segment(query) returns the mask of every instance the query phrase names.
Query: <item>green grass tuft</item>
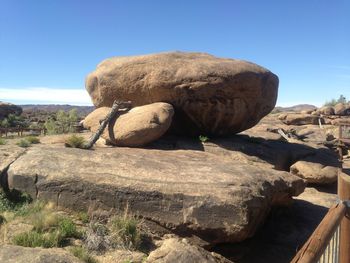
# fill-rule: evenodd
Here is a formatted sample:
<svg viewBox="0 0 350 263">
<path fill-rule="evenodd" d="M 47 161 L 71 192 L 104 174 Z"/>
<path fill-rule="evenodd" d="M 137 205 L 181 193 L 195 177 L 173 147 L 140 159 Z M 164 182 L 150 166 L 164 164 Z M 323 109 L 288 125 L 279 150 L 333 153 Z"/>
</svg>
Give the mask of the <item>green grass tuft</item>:
<svg viewBox="0 0 350 263">
<path fill-rule="evenodd" d="M 208 141 L 210 139 L 206 136 L 200 135 L 199 138 L 200 141 L 203 142 L 203 143 Z"/>
<path fill-rule="evenodd" d="M 75 246 L 70 249 L 70 251 L 73 255 L 81 260 L 86 263 L 97 263 L 97 260 L 92 257 L 87 250 L 82 247 L 79 247 Z"/>
<path fill-rule="evenodd" d="M 38 137 L 34 136 L 29 136 L 24 139 L 26 140 L 30 143 L 32 144 L 36 144 L 40 143 L 40 139 Z"/>
<path fill-rule="evenodd" d="M 27 232 L 21 233 L 15 236 L 14 237 L 12 241 L 15 245 L 27 247 L 41 247 L 45 248 L 60 247 L 62 243 L 63 238 L 60 232 L 59 231 L 55 231 L 46 233 L 42 233 L 35 231 L 31 231 Z"/>
<path fill-rule="evenodd" d="M 71 219 L 67 217 L 61 217 L 58 223 L 58 228 L 64 237 L 65 238 L 80 238 L 82 237 L 82 233 L 81 232 L 77 230 L 76 226 L 72 219 Z"/>
<path fill-rule="evenodd" d="M 84 149 L 86 144 L 86 140 L 82 136 L 72 135 L 66 139 L 65 146 L 68 147 L 75 148 L 79 148 Z"/>
<path fill-rule="evenodd" d="M 22 139 L 16 143 L 19 147 L 26 148 L 30 147 L 31 145 L 31 143 L 25 139 Z"/>
<path fill-rule="evenodd" d="M 79 212 L 77 215 L 78 219 L 83 223 L 85 224 L 89 223 L 90 219 L 88 213 L 86 212 Z"/>
<path fill-rule="evenodd" d="M 7 142 L 5 139 L 1 138 L 0 139 L 0 145 L 5 145 Z"/>
<path fill-rule="evenodd" d="M 110 233 L 112 242 L 114 247 L 119 247 L 127 249 L 136 249 L 140 246 L 141 242 L 140 223 L 138 219 L 129 215 L 125 214 L 124 216 L 111 218 L 110 224 L 111 222 Z"/>
</svg>

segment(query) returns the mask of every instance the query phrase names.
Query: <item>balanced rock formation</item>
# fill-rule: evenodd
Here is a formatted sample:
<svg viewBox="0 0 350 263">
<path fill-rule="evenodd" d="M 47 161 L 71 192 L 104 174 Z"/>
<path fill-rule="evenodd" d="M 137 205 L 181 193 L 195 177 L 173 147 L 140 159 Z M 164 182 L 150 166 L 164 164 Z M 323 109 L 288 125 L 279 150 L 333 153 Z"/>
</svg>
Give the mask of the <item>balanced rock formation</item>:
<svg viewBox="0 0 350 263">
<path fill-rule="evenodd" d="M 10 114 L 20 115 L 22 112 L 22 108 L 13 104 L 9 103 L 3 102 L 0 101 L 0 120 L 4 119 L 5 118 Z"/>
<path fill-rule="evenodd" d="M 256 231 L 264 222 L 272 206 L 289 204 L 294 196 L 300 194 L 305 188 L 303 180 L 287 172 L 274 170 L 266 166 L 257 166 L 251 163 L 225 158 L 217 154 L 194 150 L 166 150 L 119 147 L 115 148 L 100 148 L 95 151 L 90 151 L 53 146 L 38 145 L 29 149 L 11 164 L 5 176 L 9 189 L 14 189 L 28 193 L 34 198 L 52 201 L 57 205 L 71 208 L 75 210 L 86 209 L 92 205 L 108 209 L 112 208 L 121 212 L 128 207 L 128 211 L 138 215 L 158 226 L 185 236 L 195 235 L 212 244 L 226 242 L 238 242 L 253 236 Z"/>
<path fill-rule="evenodd" d="M 203 53 L 170 52 L 150 55 L 127 57 L 114 57 L 106 60 L 98 65 L 96 70 L 87 76 L 86 87 L 96 107 L 111 107 L 114 100 L 132 101 L 134 106 L 144 105 L 156 102 L 166 102 L 172 104 L 175 109 L 175 117 L 172 129 L 178 133 L 195 135 L 202 134 L 221 135 L 237 133 L 253 126 L 258 123 L 260 119 L 269 113 L 275 106 L 278 90 L 278 77 L 266 69 L 255 64 L 240 60 L 219 58 Z"/>
<path fill-rule="evenodd" d="M 174 112 L 173 107 L 169 104 L 160 102 L 133 108 L 128 112 L 119 116 L 110 122 L 108 127 L 107 127 L 102 135 L 102 138 L 106 139 L 108 143 L 115 145 L 133 147 L 142 146 L 160 138 L 168 129 L 170 126 Z M 97 131 L 100 125 L 100 121 L 104 119 L 112 108 L 102 107 L 97 109 L 88 115 L 83 122 L 83 126 L 93 132 Z"/>
</svg>

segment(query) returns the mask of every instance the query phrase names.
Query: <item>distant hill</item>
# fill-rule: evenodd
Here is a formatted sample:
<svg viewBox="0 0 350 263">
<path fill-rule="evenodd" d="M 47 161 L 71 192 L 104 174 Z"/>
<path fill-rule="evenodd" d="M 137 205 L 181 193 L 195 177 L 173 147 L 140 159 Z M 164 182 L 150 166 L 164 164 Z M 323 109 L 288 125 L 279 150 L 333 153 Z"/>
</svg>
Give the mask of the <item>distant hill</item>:
<svg viewBox="0 0 350 263">
<path fill-rule="evenodd" d="M 317 107 L 313 105 L 307 104 L 300 104 L 298 105 L 297 105 L 289 107 L 275 107 L 272 113 L 283 112 L 299 112 L 307 110 L 312 110 L 317 109 Z"/>
<path fill-rule="evenodd" d="M 24 113 L 47 112 L 45 113 L 54 113 L 60 110 L 67 111 L 71 110 L 72 109 L 77 109 L 78 115 L 82 116 L 86 116 L 87 115 L 95 109 L 95 107 L 93 106 L 84 106 L 64 105 L 58 105 L 51 104 L 47 105 L 19 105 L 23 110 Z"/>
</svg>

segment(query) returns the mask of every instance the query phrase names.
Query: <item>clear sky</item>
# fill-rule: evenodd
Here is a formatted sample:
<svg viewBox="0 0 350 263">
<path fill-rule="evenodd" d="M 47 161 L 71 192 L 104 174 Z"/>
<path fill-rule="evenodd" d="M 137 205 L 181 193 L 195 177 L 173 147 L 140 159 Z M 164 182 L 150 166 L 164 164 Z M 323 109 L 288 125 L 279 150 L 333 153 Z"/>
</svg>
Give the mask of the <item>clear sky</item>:
<svg viewBox="0 0 350 263">
<path fill-rule="evenodd" d="M 229 1 L 181 0 L 172 1 L 156 0 L 138 1 L 130 0 L 120 1 L 94 0 L 0 0 L 0 100 L 22 103 L 56 103 L 89 104 L 90 100 L 84 88 L 85 77 L 100 61 L 111 56 L 143 54 L 174 50 L 207 52 L 217 56 L 242 59 L 254 62 L 267 68 L 279 76 L 280 81 L 278 105 L 284 106 L 305 103 L 321 105 L 328 99 L 335 98 L 342 94 L 350 100 L 350 0 L 233 0 Z"/>
</svg>

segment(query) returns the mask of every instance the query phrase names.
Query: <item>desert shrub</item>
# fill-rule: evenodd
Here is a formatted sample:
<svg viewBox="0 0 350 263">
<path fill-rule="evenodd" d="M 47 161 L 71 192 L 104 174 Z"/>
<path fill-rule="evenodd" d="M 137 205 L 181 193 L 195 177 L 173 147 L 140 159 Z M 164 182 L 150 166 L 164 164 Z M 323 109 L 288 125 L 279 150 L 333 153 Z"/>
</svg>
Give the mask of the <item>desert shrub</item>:
<svg viewBox="0 0 350 263">
<path fill-rule="evenodd" d="M 91 256 L 87 250 L 82 247 L 78 247 L 76 246 L 71 248 L 70 247 L 70 252 L 76 257 L 80 259 L 82 261 L 86 263 L 97 263 L 97 261 Z"/>
<path fill-rule="evenodd" d="M 113 247 L 128 249 L 137 249 L 141 242 L 140 221 L 136 218 L 126 213 L 122 216 L 117 216 L 112 218 L 110 222 L 110 229 L 111 243 Z"/>
<path fill-rule="evenodd" d="M 16 210 L 16 216 L 19 216 L 26 217 L 30 215 L 39 213 L 45 208 L 46 204 L 45 202 L 40 201 L 36 201 L 31 203 L 29 202 L 27 202 L 21 206 L 17 209 Z"/>
<path fill-rule="evenodd" d="M 25 121 L 24 117 L 23 116 L 19 116 L 14 114 L 9 114 L 5 119 L 0 122 L 0 126 L 5 128 L 10 127 L 24 127 L 22 128 L 28 127 L 29 123 Z"/>
<path fill-rule="evenodd" d="M 72 135 L 66 139 L 65 146 L 68 147 L 77 148 L 81 148 L 83 149 L 85 147 L 86 141 L 83 136 Z"/>
<path fill-rule="evenodd" d="M 34 136 L 28 136 L 24 139 L 26 140 L 30 143 L 32 144 L 36 144 L 40 143 L 40 139 L 38 137 Z"/>
<path fill-rule="evenodd" d="M 3 192 L 5 191 L 0 190 L 0 213 L 2 212 L 9 211 L 16 212 L 18 211 L 29 204 L 32 200 L 28 195 L 21 193 L 17 191 L 13 191 L 8 193 Z"/>
<path fill-rule="evenodd" d="M 68 112 L 62 111 L 64 110 L 59 110 L 53 118 L 48 118 L 44 124 L 45 129 L 46 128 L 48 134 L 58 134 L 74 132 L 74 125 L 78 120 L 79 118 L 77 113 L 77 109 L 73 109 Z"/>
<path fill-rule="evenodd" d="M 200 141 L 203 142 L 203 143 L 208 141 L 210 139 L 206 136 L 200 135 L 199 138 Z"/>
<path fill-rule="evenodd" d="M 110 242 L 109 231 L 105 224 L 103 224 L 99 222 L 90 222 L 85 232 L 84 239 L 85 247 L 90 251 L 94 251 L 100 253 L 110 248 Z"/>
<path fill-rule="evenodd" d="M 6 140 L 2 138 L 0 138 L 0 145 L 5 145 L 6 144 Z"/>
<path fill-rule="evenodd" d="M 348 102 L 345 96 L 341 95 L 340 95 L 338 99 L 331 99 L 330 101 L 326 101 L 324 105 L 325 106 L 334 106 L 339 103 L 347 104 L 346 103 Z"/>
<path fill-rule="evenodd" d="M 22 139 L 16 143 L 17 146 L 18 144 L 18 146 L 23 148 L 27 148 L 31 146 L 31 143 L 25 139 Z"/>
<path fill-rule="evenodd" d="M 61 246 L 61 245 L 63 238 L 60 232 L 59 231 L 55 231 L 46 233 L 43 233 L 35 231 L 30 231 L 22 233 L 21 233 L 13 237 L 12 243 L 19 246 L 30 247 L 39 247 L 48 248 L 57 247 Z"/>
</svg>

